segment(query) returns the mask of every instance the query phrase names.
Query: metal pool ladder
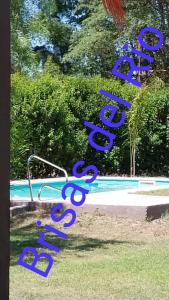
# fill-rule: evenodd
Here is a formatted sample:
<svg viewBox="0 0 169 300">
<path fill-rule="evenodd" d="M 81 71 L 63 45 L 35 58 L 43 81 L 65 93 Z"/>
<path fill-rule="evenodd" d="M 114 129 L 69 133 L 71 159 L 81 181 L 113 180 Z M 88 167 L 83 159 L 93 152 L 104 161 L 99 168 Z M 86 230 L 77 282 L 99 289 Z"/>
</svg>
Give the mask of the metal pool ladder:
<svg viewBox="0 0 169 300">
<path fill-rule="evenodd" d="M 144 185 L 148 185 L 146 186 L 154 185 L 152 186 L 156 185 L 156 181 L 154 180 L 139 180 L 139 186 Z"/>
<path fill-rule="evenodd" d="M 31 175 L 30 164 L 33 159 L 35 159 L 47 164 L 63 172 L 65 176 L 66 180 L 67 183 L 68 181 L 68 175 L 65 169 L 62 168 L 42 158 L 36 155 L 32 155 L 28 158 L 27 165 L 27 174 L 29 185 L 30 194 L 31 198 L 31 202 L 33 202 L 33 195 L 31 179 Z M 39 190 L 38 197 L 39 200 L 41 200 L 41 195 L 42 191 L 44 188 L 48 188 L 57 191 L 55 190 L 60 191 L 60 189 L 58 188 L 56 188 L 46 184 L 42 184 L 42 185 Z"/>
</svg>

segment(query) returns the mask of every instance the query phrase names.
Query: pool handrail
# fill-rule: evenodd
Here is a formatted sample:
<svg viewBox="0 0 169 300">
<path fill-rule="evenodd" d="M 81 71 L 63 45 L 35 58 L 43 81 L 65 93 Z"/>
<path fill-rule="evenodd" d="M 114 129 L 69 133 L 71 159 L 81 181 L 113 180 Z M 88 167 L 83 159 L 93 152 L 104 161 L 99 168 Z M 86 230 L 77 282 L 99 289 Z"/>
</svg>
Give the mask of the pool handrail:
<svg viewBox="0 0 169 300">
<path fill-rule="evenodd" d="M 61 189 L 53 187 L 44 183 L 45 184 L 42 184 L 39 190 L 38 195 L 38 200 L 41 201 L 41 195 L 42 191 L 44 188 L 48 188 L 52 190 L 59 191 L 61 191 Z"/>
<path fill-rule="evenodd" d="M 27 174 L 29 186 L 31 201 L 31 202 L 35 201 L 33 199 L 32 184 L 31 181 L 31 177 L 30 162 L 34 159 L 36 159 L 49 165 L 61 171 L 65 174 L 66 180 L 67 183 L 68 181 L 68 175 L 66 170 L 46 160 L 36 155 L 32 155 L 28 158 L 27 165 Z"/>
<path fill-rule="evenodd" d="M 144 185 L 156 185 L 156 181 L 154 180 L 139 180 L 139 186 Z"/>
</svg>

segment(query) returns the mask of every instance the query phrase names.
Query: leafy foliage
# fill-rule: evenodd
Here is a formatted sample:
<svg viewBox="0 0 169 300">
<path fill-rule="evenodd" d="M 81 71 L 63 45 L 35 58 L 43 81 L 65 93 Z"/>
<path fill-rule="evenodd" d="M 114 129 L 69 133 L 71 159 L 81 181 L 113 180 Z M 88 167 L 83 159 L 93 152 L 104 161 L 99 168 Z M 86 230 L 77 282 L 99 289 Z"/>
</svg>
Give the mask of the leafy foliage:
<svg viewBox="0 0 169 300">
<path fill-rule="evenodd" d="M 69 172 L 76 161 L 80 159 L 84 159 L 89 163 L 96 163 L 102 174 L 119 173 L 129 173 L 129 145 L 125 144 L 125 140 L 131 136 L 131 125 L 138 129 L 137 138 L 139 138 L 139 144 L 137 158 L 137 164 L 139 172 L 145 171 L 150 172 L 167 174 L 168 170 L 167 155 L 169 134 L 168 105 L 169 87 L 164 84 L 157 89 L 153 88 L 154 82 L 151 85 L 148 90 L 144 95 L 144 99 L 139 98 L 139 110 L 136 110 L 136 114 L 129 112 L 128 121 L 125 125 L 118 129 L 111 131 L 117 135 L 116 143 L 112 150 L 105 153 L 101 153 L 91 148 L 88 143 L 87 138 L 88 132 L 82 123 L 86 120 L 103 127 L 99 117 L 99 113 L 103 105 L 107 104 L 107 99 L 98 93 L 100 88 L 110 91 L 132 102 L 134 111 L 135 111 L 135 101 L 132 96 L 137 94 L 136 88 L 129 89 L 129 84 L 121 85 L 120 82 L 114 79 L 104 79 L 99 76 L 91 78 L 87 78 L 83 76 L 66 76 L 58 73 L 54 76 L 46 71 L 44 74 L 38 75 L 34 78 L 29 78 L 18 73 L 12 76 L 12 126 L 11 153 L 12 177 L 26 177 L 26 161 L 29 155 L 35 153 L 66 168 Z M 45 173 L 41 173 L 43 168 L 37 167 L 38 175 L 51 175 L 52 169 L 44 169 Z M 160 153 L 162 160 L 159 161 L 154 158 Z M 144 123 L 142 118 L 143 114 L 142 110 L 144 110 Z M 146 154 L 151 159 L 145 159 Z M 127 128 L 130 129 L 126 137 Z M 119 110 L 125 110 L 121 106 Z M 98 140 L 101 144 L 104 141 Z M 133 134 L 131 139 L 134 141 Z M 110 130 L 107 126 L 105 129 Z"/>
<path fill-rule="evenodd" d="M 35 153 L 66 168 L 70 172 L 73 164 L 79 159 L 85 159 L 87 163 L 95 163 L 98 167 L 101 174 L 130 174 L 130 161 L 133 160 L 137 174 L 168 175 L 169 169 L 168 157 L 169 139 L 169 88 L 168 84 L 169 74 L 168 68 L 169 54 L 168 32 L 169 24 L 168 14 L 169 10 L 168 0 L 137 1 L 133 0 L 124 1 L 126 13 L 126 25 L 120 33 L 115 26 L 114 21 L 106 14 L 101 0 L 73 0 L 69 1 L 53 0 L 12 0 L 11 6 L 12 76 L 11 154 L 12 178 L 22 178 L 26 176 L 26 162 L 29 155 Z M 146 26 L 153 26 L 160 29 L 165 36 L 165 43 L 159 52 L 148 53 L 156 59 L 152 66 L 154 70 L 146 74 L 141 74 L 141 79 L 144 83 L 143 89 L 138 92 L 137 88 L 111 77 L 111 70 L 115 61 L 122 53 L 122 47 L 127 41 L 130 49 L 127 54 L 133 57 L 137 64 L 139 59 L 131 53 L 131 49 L 138 46 L 137 36 L 140 29 Z M 98 93 L 100 88 L 114 93 L 133 103 L 133 108 L 127 112 L 127 123 L 118 129 L 111 130 L 117 137 L 114 147 L 110 151 L 103 153 L 96 151 L 89 146 L 87 138 L 90 131 L 84 127 L 83 122 L 87 120 L 108 130 L 100 121 L 99 113 L 103 105 L 109 101 Z M 35 175 L 46 176 L 53 174 L 51 169 L 46 168 L 36 165 Z M 156 43 L 155 37 L 150 35 L 145 37 L 150 44 Z M 104 143 L 100 136 L 96 138 L 99 143 Z M 124 110 L 121 105 L 119 112 Z M 129 157 L 132 152 L 132 159 Z M 146 63 L 141 60 L 141 64 Z"/>
</svg>

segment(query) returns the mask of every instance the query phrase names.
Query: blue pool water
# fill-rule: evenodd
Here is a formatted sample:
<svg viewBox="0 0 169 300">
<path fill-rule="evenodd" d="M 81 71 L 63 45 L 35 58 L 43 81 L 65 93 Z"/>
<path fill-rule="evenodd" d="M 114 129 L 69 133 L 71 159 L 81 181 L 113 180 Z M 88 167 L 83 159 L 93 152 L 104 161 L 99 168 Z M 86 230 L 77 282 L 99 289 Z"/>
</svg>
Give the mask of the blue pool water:
<svg viewBox="0 0 169 300">
<path fill-rule="evenodd" d="M 98 193 L 110 191 L 124 190 L 127 189 L 137 188 L 139 184 L 139 180 L 121 179 L 97 179 L 94 183 L 90 184 L 86 184 L 84 180 L 76 180 L 70 181 L 76 183 L 82 187 L 88 189 L 90 193 Z M 10 188 L 10 191 L 11 199 L 13 199 L 17 197 L 21 198 L 30 197 L 30 193 L 28 184 L 12 184 Z M 42 192 L 41 197 L 47 199 L 52 199 L 61 198 L 61 192 L 59 191 L 55 191 L 48 188 L 44 188 Z M 45 183 L 50 186 L 53 187 L 61 189 L 65 185 L 65 181 L 61 182 L 59 182 L 55 180 L 48 182 L 43 181 L 43 185 Z M 38 197 L 38 193 L 40 188 L 42 184 L 42 182 L 40 183 L 33 183 L 32 185 L 33 193 L 33 197 Z M 169 179 L 168 181 L 156 180 L 156 185 L 169 185 Z M 71 193 L 72 189 L 70 188 L 67 193 L 69 196 Z"/>
</svg>

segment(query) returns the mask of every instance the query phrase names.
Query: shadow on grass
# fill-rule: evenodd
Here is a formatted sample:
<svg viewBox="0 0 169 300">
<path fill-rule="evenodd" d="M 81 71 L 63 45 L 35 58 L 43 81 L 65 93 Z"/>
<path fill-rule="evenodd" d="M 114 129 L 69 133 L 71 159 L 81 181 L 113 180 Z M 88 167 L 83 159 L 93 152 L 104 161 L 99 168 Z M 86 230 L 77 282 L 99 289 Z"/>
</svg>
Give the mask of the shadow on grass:
<svg viewBox="0 0 169 300">
<path fill-rule="evenodd" d="M 93 238 L 89 238 L 85 236 L 79 235 L 68 234 L 67 239 L 63 239 L 53 234 L 46 232 L 45 236 L 45 240 L 49 243 L 53 245 L 57 246 L 61 249 L 61 253 L 65 249 L 71 251 L 76 251 L 76 252 L 80 251 L 83 253 L 88 251 L 92 251 L 97 248 L 104 249 L 108 248 L 110 244 L 111 245 L 128 244 L 132 244 L 136 245 L 138 242 L 113 240 L 106 240 Z M 33 221 L 32 223 L 25 226 L 22 226 L 18 229 L 11 229 L 11 266 L 16 265 L 18 259 L 24 248 L 28 247 L 33 247 L 37 249 L 42 249 L 38 252 L 44 252 L 51 253 L 54 258 L 56 253 L 48 249 L 37 243 L 38 238 L 41 231 L 43 231 L 43 228 L 38 228 Z M 64 233 L 64 228 L 63 231 Z"/>
</svg>

